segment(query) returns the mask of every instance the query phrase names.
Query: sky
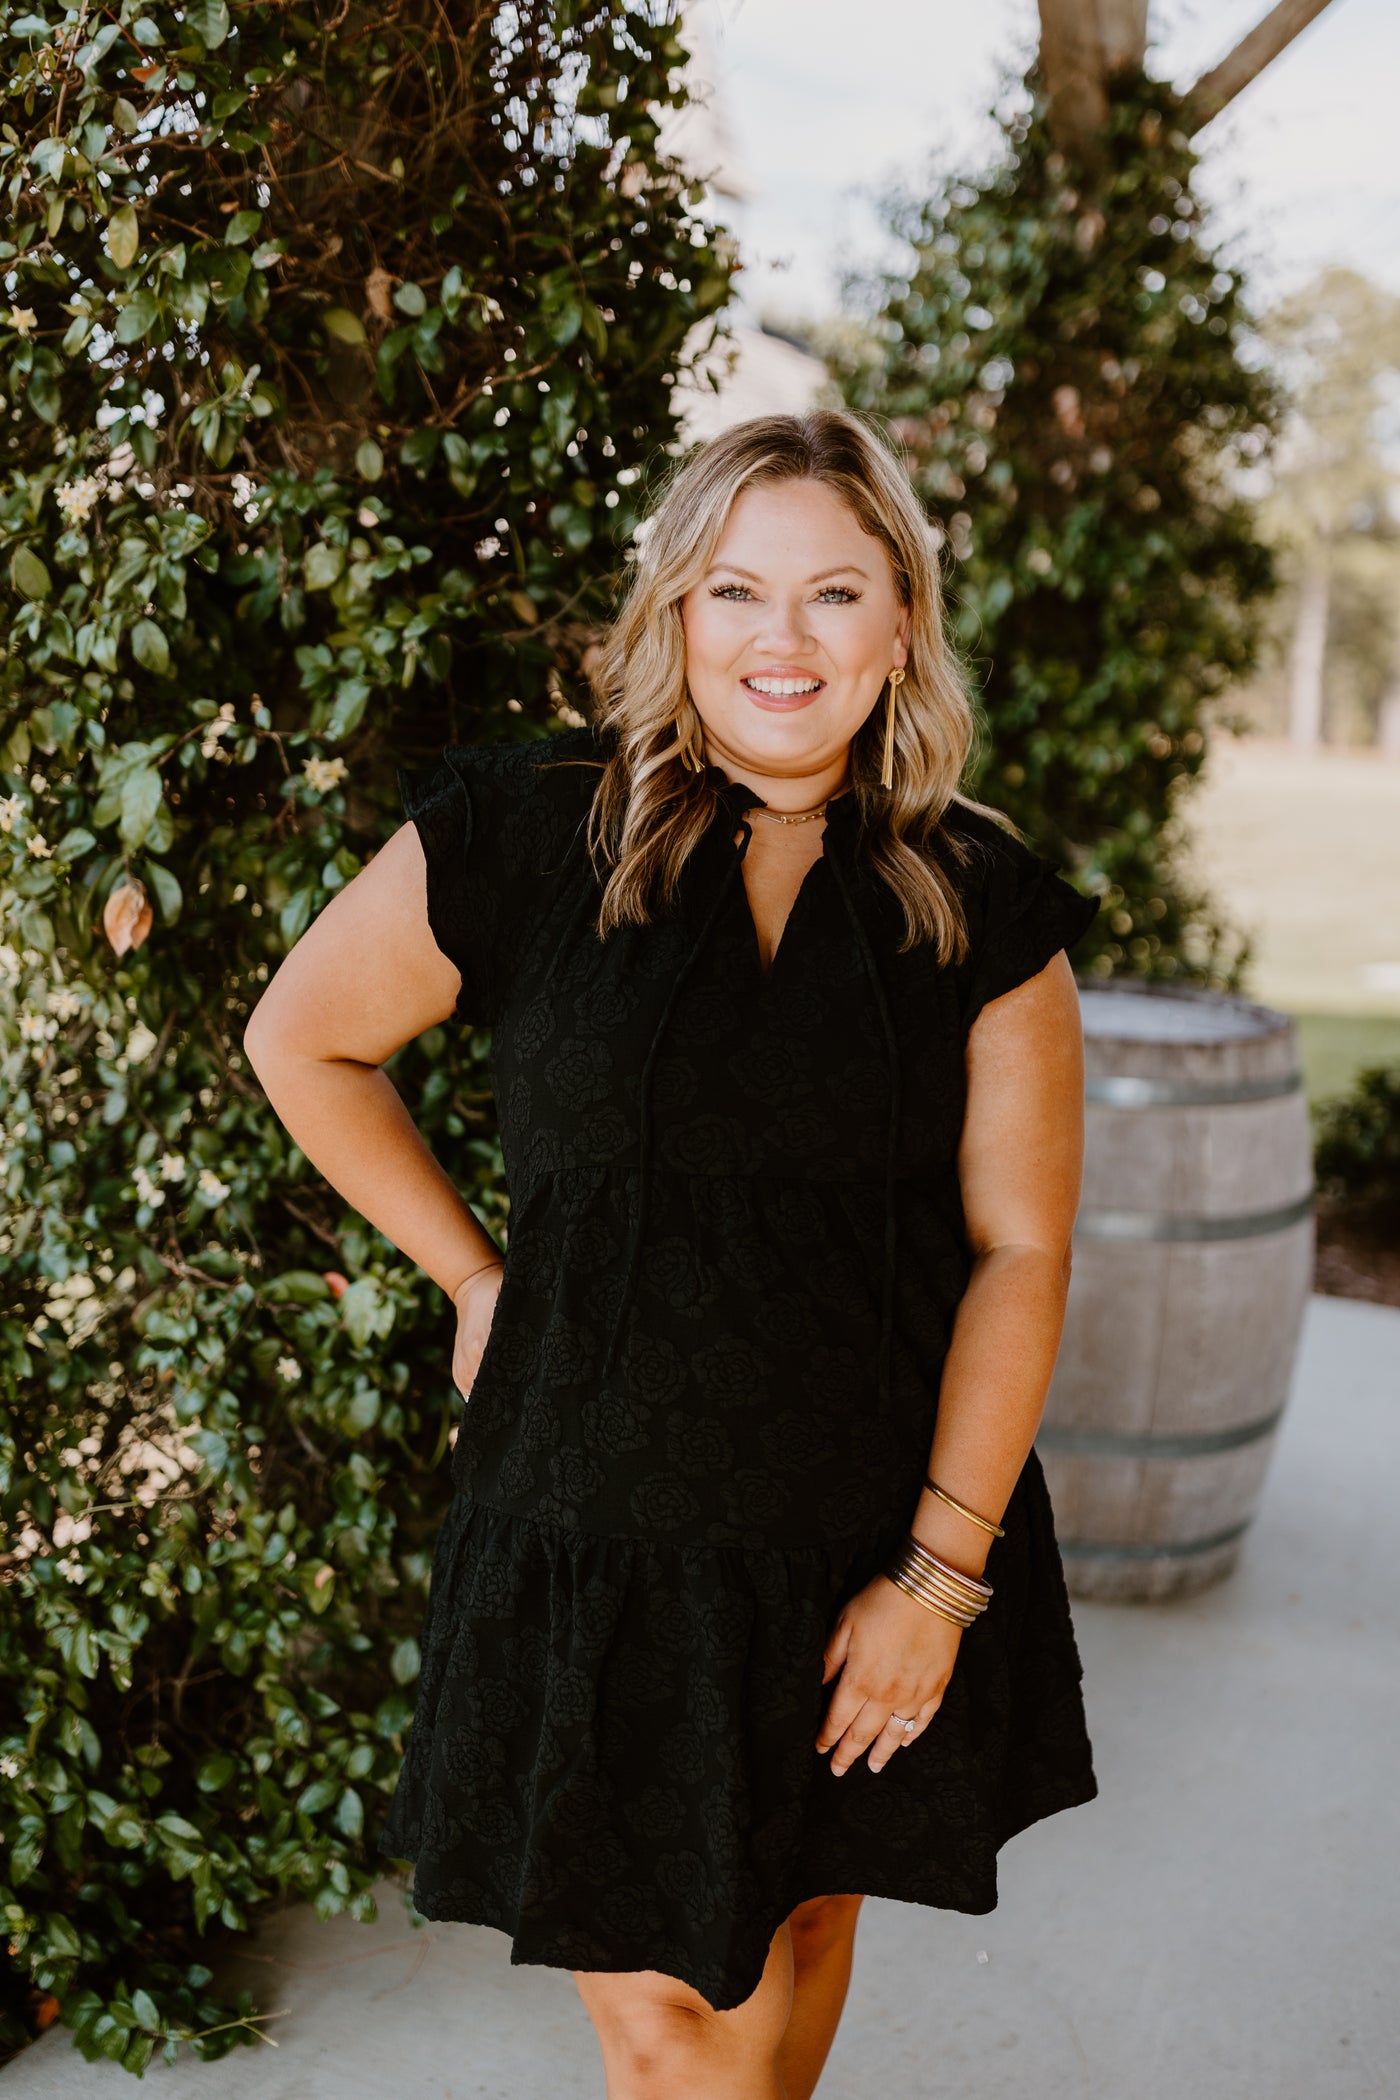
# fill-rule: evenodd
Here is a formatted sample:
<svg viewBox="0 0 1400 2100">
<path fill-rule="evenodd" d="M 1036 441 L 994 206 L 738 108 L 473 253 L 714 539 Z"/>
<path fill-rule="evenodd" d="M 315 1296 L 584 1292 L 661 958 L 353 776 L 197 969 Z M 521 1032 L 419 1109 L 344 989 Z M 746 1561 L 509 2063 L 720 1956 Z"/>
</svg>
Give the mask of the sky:
<svg viewBox="0 0 1400 2100">
<path fill-rule="evenodd" d="M 718 82 L 718 107 L 747 197 L 721 200 L 720 215 L 737 230 L 745 262 L 742 303 L 752 318 L 816 318 L 837 308 L 841 266 L 866 267 L 891 253 L 873 199 L 889 181 L 915 179 L 930 163 L 975 169 L 994 142 L 989 107 L 1031 57 L 1039 23 L 1034 0 L 693 0 Z M 1400 293 L 1400 155 L 1394 151 L 1400 90 L 1400 0 L 1333 0 L 1320 17 L 1203 133 L 1202 189 L 1231 260 L 1246 265 L 1256 299 L 1264 304 L 1331 262 L 1348 263 Z M 1184 88 L 1217 61 L 1269 10 L 1270 0 L 1152 0 L 1150 68 Z"/>
</svg>

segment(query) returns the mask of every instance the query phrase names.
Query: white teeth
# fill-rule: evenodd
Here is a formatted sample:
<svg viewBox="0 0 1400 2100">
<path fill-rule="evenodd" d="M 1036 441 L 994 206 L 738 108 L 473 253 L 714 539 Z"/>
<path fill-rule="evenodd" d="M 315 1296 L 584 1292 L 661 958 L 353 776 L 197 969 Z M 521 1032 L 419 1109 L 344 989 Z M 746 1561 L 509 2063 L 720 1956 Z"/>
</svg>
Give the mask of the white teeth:
<svg viewBox="0 0 1400 2100">
<path fill-rule="evenodd" d="M 752 677 L 742 680 L 749 689 L 774 697 L 792 696 L 820 689 L 822 681 L 815 680 Z"/>
</svg>

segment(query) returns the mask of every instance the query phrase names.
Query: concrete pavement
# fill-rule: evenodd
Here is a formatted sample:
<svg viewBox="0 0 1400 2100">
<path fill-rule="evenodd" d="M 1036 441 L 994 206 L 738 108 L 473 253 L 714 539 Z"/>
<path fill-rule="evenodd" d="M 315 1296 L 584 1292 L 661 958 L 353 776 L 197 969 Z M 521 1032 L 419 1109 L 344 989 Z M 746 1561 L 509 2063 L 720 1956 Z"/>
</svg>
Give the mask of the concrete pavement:
<svg viewBox="0 0 1400 2100">
<path fill-rule="evenodd" d="M 983 1919 L 872 1901 L 862 1917 L 851 2000 L 818 2100 L 1388 2100 L 1400 2091 L 1400 1310 L 1318 1297 L 1310 1301 L 1301 1362 L 1258 1517 L 1235 1575 L 1211 1592 L 1157 1605 L 1075 1605 L 1101 1798 L 1022 1833 L 1001 1852 L 999 1909 Z M 225 1972 L 254 1988 L 279 2046 L 242 2049 L 214 2065 L 154 2063 L 146 2077 L 166 2100 L 345 2100 L 390 2093 L 408 2100 L 601 2100 L 603 2085 L 593 2035 L 566 1974 L 510 1965 L 505 1937 L 483 1928 L 413 1923 L 396 1886 L 385 1881 L 376 1925 L 318 1921 L 302 1906 L 271 1917 Z M 3 2100 L 114 2100 L 127 2074 L 80 2059 L 63 2030 L 52 2030 L 0 2075 Z"/>
</svg>

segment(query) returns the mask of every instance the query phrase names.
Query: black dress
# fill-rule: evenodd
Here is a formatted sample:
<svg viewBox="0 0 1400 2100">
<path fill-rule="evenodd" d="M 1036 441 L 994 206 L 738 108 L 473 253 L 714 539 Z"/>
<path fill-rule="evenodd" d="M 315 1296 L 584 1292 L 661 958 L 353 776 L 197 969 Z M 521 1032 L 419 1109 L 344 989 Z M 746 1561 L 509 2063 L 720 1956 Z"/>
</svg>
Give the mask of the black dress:
<svg viewBox="0 0 1400 2100">
<path fill-rule="evenodd" d="M 803 1898 L 858 1891 L 979 1914 L 995 1908 L 997 1848 L 1029 1823 L 1096 1796 L 1076 1643 L 1043 1471 L 1031 1452 L 985 1563 L 995 1599 L 965 1634 L 939 1713 L 878 1775 L 861 1759 L 838 1779 L 814 1746 L 826 1700 L 821 1653 L 838 1607 L 878 1571 L 908 1528 L 926 1471 L 949 1328 L 971 1271 L 955 1163 L 965 1098 L 964 1035 L 983 1004 L 1028 978 L 1082 934 L 1098 908 L 997 825 L 955 807 L 944 820 L 973 844 L 972 864 L 957 870 L 973 942 L 965 964 L 940 968 L 927 945 L 899 955 L 903 910 L 862 859 L 854 794 L 838 795 L 766 976 L 739 868 L 757 793 L 708 768 L 721 803 L 667 915 L 600 940 L 584 825 L 605 747 L 591 727 L 515 745 L 452 745 L 433 766 L 398 776 L 427 858 L 430 929 L 462 975 L 455 1021 L 491 1026 L 491 1067 L 511 1204 L 503 1283 L 450 1461 L 455 1492 L 435 1547 L 414 1723 L 379 1847 L 416 1865 L 412 1899 L 423 1916 L 490 1924 L 511 1934 L 513 1961 L 601 1971 L 662 1970 L 730 2009 L 758 1986 L 773 1932 Z"/>
</svg>

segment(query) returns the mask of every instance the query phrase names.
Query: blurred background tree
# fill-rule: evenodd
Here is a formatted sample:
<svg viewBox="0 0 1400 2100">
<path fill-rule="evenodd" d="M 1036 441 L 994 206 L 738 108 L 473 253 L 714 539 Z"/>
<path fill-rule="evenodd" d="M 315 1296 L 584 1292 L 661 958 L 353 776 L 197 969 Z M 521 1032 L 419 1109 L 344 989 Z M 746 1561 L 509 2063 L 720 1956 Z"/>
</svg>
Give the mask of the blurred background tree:
<svg viewBox="0 0 1400 2100">
<path fill-rule="evenodd" d="M 4 303 L 0 305 L 0 1159 L 9 1205 L 0 1235 L 0 1909 L 10 1954 L 0 2004 L 10 2045 L 57 2010 L 84 2048 L 140 2071 L 158 2049 L 216 2054 L 248 2031 L 248 2003 L 223 2004 L 194 1948 L 204 1931 L 243 1932 L 257 1903 L 280 1890 L 372 1917 L 373 1835 L 401 1758 L 452 1415 L 451 1321 L 437 1291 L 312 1174 L 249 1078 L 237 1045 L 258 989 L 315 915 L 401 820 L 392 771 L 453 737 L 502 737 L 572 720 L 583 641 L 608 605 L 645 462 L 672 438 L 674 381 L 728 297 L 732 254 L 657 136 L 686 55 L 665 0 L 303 6 L 0 0 Z M 481 1039 L 438 1028 L 390 1062 L 412 1114 L 489 1227 L 505 1222 Z"/>
<path fill-rule="evenodd" d="M 1323 741 L 1400 747 L 1400 517 L 1395 442 L 1400 434 L 1400 300 L 1354 271 L 1332 268 L 1265 312 L 1261 333 L 1289 396 L 1290 412 L 1270 478 L 1264 521 L 1283 552 L 1287 587 L 1273 616 L 1278 642 L 1271 671 L 1240 704 L 1247 717 L 1305 750 Z"/>
<path fill-rule="evenodd" d="M 1107 907 L 1080 958 L 1092 970 L 1238 985 L 1249 950 L 1185 867 L 1182 792 L 1202 768 L 1213 705 L 1256 669 L 1276 575 L 1253 499 L 1281 421 L 1282 395 L 1256 351 L 1241 275 L 1214 248 L 1196 183 L 1196 135 L 1326 6 L 1326 0 L 1282 0 L 1220 64 L 1182 93 L 1147 76 L 1148 0 L 1040 0 L 1040 50 L 1014 110 L 1000 117 L 1001 156 L 983 176 L 945 175 L 929 197 L 894 197 L 888 223 L 910 251 L 910 265 L 864 293 L 873 324 L 854 336 L 848 324 L 816 336 L 848 399 L 890 420 L 946 551 L 961 643 L 978 669 L 990 736 L 976 785 L 1102 896 Z"/>
</svg>

